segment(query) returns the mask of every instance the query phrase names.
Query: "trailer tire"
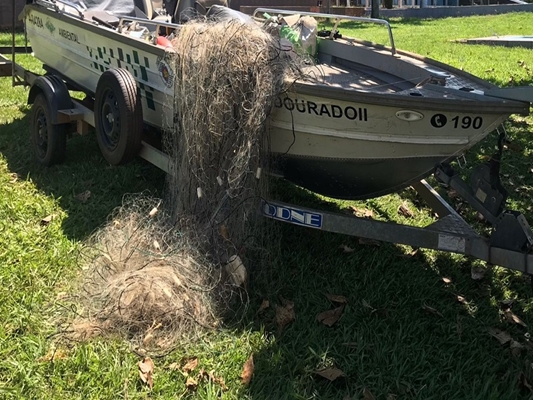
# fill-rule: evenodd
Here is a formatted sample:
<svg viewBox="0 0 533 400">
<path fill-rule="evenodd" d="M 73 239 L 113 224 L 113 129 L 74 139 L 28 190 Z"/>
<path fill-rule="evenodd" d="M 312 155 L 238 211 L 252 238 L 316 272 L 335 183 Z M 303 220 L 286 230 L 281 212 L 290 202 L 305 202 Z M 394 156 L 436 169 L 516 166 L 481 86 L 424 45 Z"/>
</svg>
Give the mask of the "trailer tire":
<svg viewBox="0 0 533 400">
<path fill-rule="evenodd" d="M 52 109 L 44 93 L 38 93 L 34 99 L 31 111 L 30 123 L 31 143 L 34 154 L 40 165 L 47 166 L 62 163 L 66 155 L 66 143 L 69 124 L 54 124 L 52 120 Z"/>
<path fill-rule="evenodd" d="M 141 99 L 133 75 L 124 69 L 111 69 L 104 72 L 99 79 L 96 90 L 94 107 L 95 127 L 100 150 L 106 161 L 113 165 L 119 165 L 127 163 L 135 158 L 141 147 L 141 143 L 143 127 L 143 119 Z"/>
</svg>

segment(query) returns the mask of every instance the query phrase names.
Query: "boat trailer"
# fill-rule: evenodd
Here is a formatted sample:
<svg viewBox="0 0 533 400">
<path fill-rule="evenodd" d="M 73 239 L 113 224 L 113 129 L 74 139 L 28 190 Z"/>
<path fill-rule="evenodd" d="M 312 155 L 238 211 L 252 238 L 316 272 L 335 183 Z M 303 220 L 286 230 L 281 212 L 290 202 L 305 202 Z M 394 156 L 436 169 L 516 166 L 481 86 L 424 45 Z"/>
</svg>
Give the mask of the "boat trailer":
<svg viewBox="0 0 533 400">
<path fill-rule="evenodd" d="M 318 210 L 272 200 L 261 202 L 261 213 L 268 218 L 304 227 L 386 242 L 461 254 L 481 260 L 491 265 L 496 265 L 533 275 L 533 233 L 525 217 L 521 213 L 504 208 L 507 194 L 499 179 L 499 156 L 501 156 L 501 139 L 499 154 L 487 163 L 482 164 L 474 169 L 470 183 L 466 183 L 448 164 L 437 166 L 434 175 L 438 182 L 452 189 L 492 225 L 491 235 L 487 237 L 476 232 L 440 194 L 424 180 L 411 185 L 439 218 L 425 228 L 385 221 L 380 221 L 356 216 Z M 57 124 L 71 123 L 76 125 L 76 133 L 83 135 L 89 133 L 95 125 L 94 112 L 89 106 L 73 98 L 71 108 L 51 108 L 56 112 L 51 116 Z M 15 35 L 13 32 L 12 62 L 0 53 L 0 77 L 12 77 L 13 86 L 22 85 L 33 87 L 47 82 L 48 76 L 41 77 L 25 69 L 16 63 L 14 41 Z M 169 156 L 150 144 L 143 141 L 139 156 L 166 172 L 171 173 Z M 49 102 L 54 102 L 54 98 L 47 97 Z"/>
</svg>

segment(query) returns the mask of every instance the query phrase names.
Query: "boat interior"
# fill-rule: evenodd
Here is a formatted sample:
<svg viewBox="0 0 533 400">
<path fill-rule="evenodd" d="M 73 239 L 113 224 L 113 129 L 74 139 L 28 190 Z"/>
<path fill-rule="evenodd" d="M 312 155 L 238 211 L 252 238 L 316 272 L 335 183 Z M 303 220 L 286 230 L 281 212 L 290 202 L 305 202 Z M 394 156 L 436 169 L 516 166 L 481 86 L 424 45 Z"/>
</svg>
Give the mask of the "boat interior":
<svg viewBox="0 0 533 400">
<path fill-rule="evenodd" d="M 492 102 L 496 99 L 483 95 L 486 90 L 493 89 L 493 86 L 464 72 L 425 58 L 396 50 L 391 28 L 387 21 L 361 17 L 335 16 L 324 14 L 298 12 L 299 16 L 311 16 L 318 19 L 333 18 L 334 26 L 330 31 L 317 31 L 316 59 L 303 69 L 306 78 L 303 83 L 349 92 L 355 91 L 377 95 L 386 94 L 433 99 L 470 100 L 477 102 Z M 67 0 L 60 0 L 53 2 L 49 0 L 35 0 L 50 7 L 52 3 L 57 10 L 67 12 L 91 23 L 98 23 L 133 37 L 145 39 L 147 32 L 153 36 L 168 35 L 194 14 L 210 15 L 210 9 L 215 5 L 227 6 L 227 0 L 133 0 L 133 15 L 121 15 L 117 12 L 112 13 L 94 8 L 81 11 L 77 5 Z M 389 47 L 354 39 L 335 36 L 340 19 L 366 23 L 379 24 L 389 31 Z M 258 8 L 252 17 L 227 9 L 227 13 L 233 13 L 231 17 L 244 18 L 264 24 L 268 18 L 264 15 L 288 15 L 288 10 L 264 9 Z"/>
</svg>

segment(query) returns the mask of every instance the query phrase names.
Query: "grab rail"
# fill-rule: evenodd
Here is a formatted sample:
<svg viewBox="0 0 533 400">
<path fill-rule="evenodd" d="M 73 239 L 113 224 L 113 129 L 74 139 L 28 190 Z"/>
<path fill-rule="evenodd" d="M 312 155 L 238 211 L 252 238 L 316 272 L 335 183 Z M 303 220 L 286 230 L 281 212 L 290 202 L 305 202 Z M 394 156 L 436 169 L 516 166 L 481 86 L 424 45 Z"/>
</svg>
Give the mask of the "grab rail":
<svg viewBox="0 0 533 400">
<path fill-rule="evenodd" d="M 56 12 L 60 12 L 78 17 L 78 18 L 83 19 L 83 12 L 87 10 L 79 5 L 67 0 L 36 0 L 35 3 L 46 7 L 54 9 Z M 73 14 L 64 9 L 62 11 L 59 7 L 58 3 L 62 4 L 68 7 L 72 8 L 77 11 L 78 15 Z"/>
<path fill-rule="evenodd" d="M 160 27 L 166 27 L 174 29 L 178 29 L 181 25 L 173 23 L 155 20 L 145 19 L 147 18 L 129 17 L 120 17 L 119 23 L 117 29 L 120 34 L 123 27 L 123 22 L 139 22 L 144 24 L 155 25 L 157 30 L 158 32 Z"/>
<path fill-rule="evenodd" d="M 388 31 L 389 39 L 391 47 L 391 51 L 393 55 L 396 54 L 396 50 L 394 40 L 392 33 L 392 30 L 388 21 L 380 19 L 360 17 L 341 15 L 322 13 L 308 12 L 304 12 L 287 10 L 267 8 L 257 8 L 252 15 L 255 19 L 257 13 L 267 13 L 287 15 L 296 14 L 317 17 L 319 18 L 336 19 L 335 29 L 340 19 L 368 23 L 372 23 L 376 24 L 385 25 Z"/>
</svg>

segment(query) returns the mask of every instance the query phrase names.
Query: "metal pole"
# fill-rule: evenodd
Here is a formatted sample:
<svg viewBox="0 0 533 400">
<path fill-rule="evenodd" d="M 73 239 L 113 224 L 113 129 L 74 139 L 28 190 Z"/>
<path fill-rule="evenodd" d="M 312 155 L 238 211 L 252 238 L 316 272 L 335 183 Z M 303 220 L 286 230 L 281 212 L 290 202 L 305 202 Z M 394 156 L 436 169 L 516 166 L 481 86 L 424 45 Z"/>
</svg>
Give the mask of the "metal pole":
<svg viewBox="0 0 533 400">
<path fill-rule="evenodd" d="M 15 84 L 15 53 L 15 25 L 16 21 L 15 12 L 16 0 L 12 0 L 12 85 L 14 88 Z"/>
</svg>

